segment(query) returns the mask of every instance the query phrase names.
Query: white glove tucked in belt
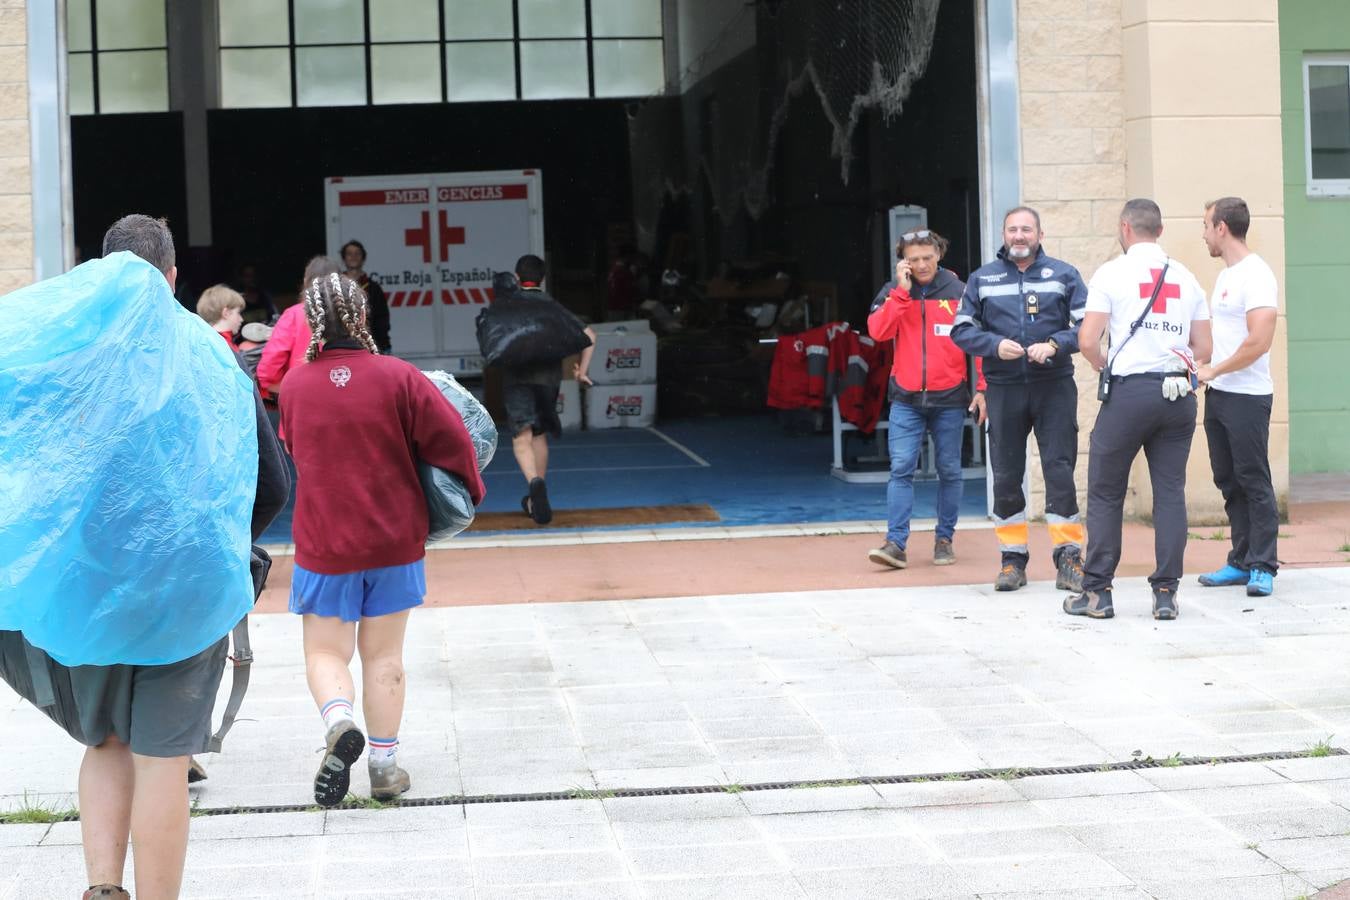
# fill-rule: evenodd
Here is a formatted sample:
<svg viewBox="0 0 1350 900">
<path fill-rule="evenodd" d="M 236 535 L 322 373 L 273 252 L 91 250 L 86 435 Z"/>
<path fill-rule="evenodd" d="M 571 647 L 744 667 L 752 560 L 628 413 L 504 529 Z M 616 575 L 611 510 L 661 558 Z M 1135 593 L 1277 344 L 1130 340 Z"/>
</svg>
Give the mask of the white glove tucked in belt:
<svg viewBox="0 0 1350 900">
<path fill-rule="evenodd" d="M 1169 401 L 1176 401 L 1188 395 L 1191 391 L 1192 387 L 1189 376 L 1184 375 L 1167 376 L 1162 381 L 1162 395 Z"/>
</svg>

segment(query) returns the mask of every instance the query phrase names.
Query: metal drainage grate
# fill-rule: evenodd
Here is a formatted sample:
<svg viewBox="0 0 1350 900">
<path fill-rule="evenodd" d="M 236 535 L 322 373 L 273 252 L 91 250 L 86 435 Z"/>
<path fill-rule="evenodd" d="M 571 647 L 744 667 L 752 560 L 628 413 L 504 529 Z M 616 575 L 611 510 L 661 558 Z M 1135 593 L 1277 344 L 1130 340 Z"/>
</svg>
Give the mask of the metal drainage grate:
<svg viewBox="0 0 1350 900">
<path fill-rule="evenodd" d="M 1034 777 L 1191 766 L 1205 766 L 1311 758 L 1348 756 L 1350 752 L 1340 747 L 1323 750 L 1285 751 L 1256 754 L 1209 757 L 1171 757 L 1160 759 L 1150 757 L 1100 764 L 1046 767 L 1018 767 L 886 776 L 862 776 L 855 778 L 803 781 L 765 782 L 741 785 L 707 785 L 648 788 L 596 789 L 487 795 L 453 795 L 430 798 L 415 798 L 387 803 L 347 801 L 329 809 L 340 811 L 348 810 L 437 807 L 507 803 L 546 802 L 718 794 L 795 789 L 834 788 L 856 786 L 992 780 L 1017 780 Z M 191 815 L 204 817 L 322 811 L 318 805 L 289 804 L 264 806 L 242 806 L 194 809 Z M 78 812 L 47 818 L 51 822 L 79 821 Z M 0 824 L 16 824 L 13 814 L 0 813 Z"/>
</svg>

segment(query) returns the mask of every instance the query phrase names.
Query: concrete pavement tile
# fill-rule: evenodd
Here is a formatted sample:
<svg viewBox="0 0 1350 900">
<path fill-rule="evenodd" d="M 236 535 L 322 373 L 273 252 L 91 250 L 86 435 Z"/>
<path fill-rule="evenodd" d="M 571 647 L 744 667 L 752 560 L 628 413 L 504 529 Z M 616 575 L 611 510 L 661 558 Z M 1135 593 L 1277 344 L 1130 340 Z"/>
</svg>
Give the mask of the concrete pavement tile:
<svg viewBox="0 0 1350 900">
<path fill-rule="evenodd" d="M 876 791 L 881 795 L 888 807 L 944 807 L 962 804 L 986 804 L 1024 801 L 1024 797 L 1016 790 L 1017 781 L 1007 781 L 1000 779 L 980 779 L 968 781 L 934 781 L 918 783 L 882 784 L 875 786 Z"/>
<path fill-rule="evenodd" d="M 462 835 L 465 827 L 465 807 L 458 805 L 446 806 L 373 809 L 331 810 L 325 816 L 323 835 L 367 834 L 432 831 Z"/>
<path fill-rule="evenodd" d="M 1008 893 L 998 892 L 984 892 L 979 895 L 979 900 L 1082 900 L 1083 896 L 1082 892 L 1074 889 L 1059 891 L 1041 891 Z M 1151 895 L 1136 887 L 1099 887 L 1092 890 L 1092 900 L 1155 900 Z"/>
<path fill-rule="evenodd" d="M 189 841 L 185 869 L 192 870 L 203 868 L 247 868 L 276 863 L 299 866 L 312 863 L 330 848 L 321 836 L 290 836 L 286 837 L 230 839 Z"/>
<path fill-rule="evenodd" d="M 1007 830 L 1051 827 L 1057 823 L 1029 801 L 973 804 L 941 807 L 919 807 L 902 810 L 920 834 L 932 835 L 960 833 L 975 830 Z"/>
<path fill-rule="evenodd" d="M 637 744 L 626 747 L 587 748 L 583 755 L 586 764 L 593 770 L 612 769 L 669 768 L 715 765 L 718 759 L 704 742 L 699 742 Z"/>
<path fill-rule="evenodd" d="M 886 805 L 882 797 L 873 787 L 865 785 L 754 791 L 748 791 L 738 795 L 748 810 L 755 815 L 876 808 Z"/>
<path fill-rule="evenodd" d="M 1301 758 L 1271 761 L 1263 764 L 1272 770 L 1293 781 L 1300 782 L 1350 778 L 1350 755 L 1343 756 Z M 1332 741 L 1338 744 L 1342 742 Z"/>
<path fill-rule="evenodd" d="M 34 824 L 16 824 L 0 826 L 0 848 L 33 847 L 40 845 L 49 845 L 66 842 L 57 840 L 50 840 L 50 832 L 55 828 L 66 825 L 74 825 L 78 835 L 79 823 Z"/>
<path fill-rule="evenodd" d="M 560 705 L 547 707 L 508 708 L 481 710 L 457 710 L 455 717 L 455 732 L 460 733 L 538 728 L 571 729 L 573 719 L 565 708 Z"/>
<path fill-rule="evenodd" d="M 637 882 L 637 888 L 644 900 L 784 900 L 806 896 L 795 878 L 791 875 L 758 873 L 752 876 L 719 876 L 692 878 L 646 879 Z"/>
<path fill-rule="evenodd" d="M 369 859 L 430 858 L 467 859 L 469 855 L 467 832 L 462 821 L 450 825 L 438 825 L 417 831 L 390 831 L 343 834 L 328 833 L 321 839 L 324 852 L 329 859 L 349 860 L 355 863 Z M 305 858 L 296 852 L 290 852 L 294 858 Z"/>
<path fill-rule="evenodd" d="M 803 716 L 803 709 L 790 698 L 780 694 L 776 696 L 687 700 L 683 702 L 691 717 L 697 720 L 711 720 L 737 718 L 768 718 L 799 717 Z"/>
<path fill-rule="evenodd" d="M 626 822 L 664 821 L 726 817 L 743 817 L 749 814 L 739 795 L 719 793 L 710 794 L 682 795 L 662 798 L 656 803 L 650 798 L 613 798 L 600 801 L 610 821 L 615 823 Z"/>
<path fill-rule="evenodd" d="M 794 873 L 807 896 L 816 900 L 857 900 L 861 898 L 887 898 L 891 900 L 907 900 L 917 898 L 968 896 L 974 893 L 965 880 L 952 868 L 943 864 L 924 864 L 893 867 L 805 871 Z"/>
<path fill-rule="evenodd" d="M 725 784 L 730 783 L 725 770 L 718 764 L 701 764 L 686 766 L 608 769 L 596 768 L 592 772 L 596 783 L 602 790 L 643 789 L 674 787 L 686 787 Z"/>
<path fill-rule="evenodd" d="M 671 699 L 655 699 L 644 703 L 610 704 L 573 708 L 573 717 L 579 727 L 607 727 L 614 725 L 666 722 L 680 722 L 689 721 L 691 717 L 685 705 L 672 697 Z"/>
<path fill-rule="evenodd" d="M 237 838 L 256 838 L 319 835 L 323 833 L 325 824 L 325 812 L 283 812 L 260 814 L 237 814 L 193 817 L 190 826 L 190 840 L 219 840 Z"/>
<path fill-rule="evenodd" d="M 1296 875 L 1287 873 L 1280 875 L 1273 875 L 1221 878 L 1212 877 L 1196 880 L 1148 880 L 1140 883 L 1140 887 L 1158 900 L 1290 900 L 1309 896 L 1314 892 L 1309 883 Z"/>
<path fill-rule="evenodd" d="M 823 737 L 825 733 L 820 724 L 808 716 L 797 714 L 788 716 L 750 717 L 712 719 L 701 718 L 696 720 L 699 730 L 708 741 L 720 741 L 744 739 L 764 739 L 784 737 Z"/>
<path fill-rule="evenodd" d="M 946 730 L 942 721 L 933 711 L 920 707 L 907 706 L 885 709 L 841 710 L 816 710 L 811 712 L 811 717 L 825 733 L 836 736 L 854 736 L 891 734 L 904 735 Z"/>
<path fill-rule="evenodd" d="M 836 745 L 823 735 L 805 737 L 782 737 L 736 740 L 714 741 L 709 742 L 721 764 L 764 762 L 806 757 L 834 757 Z"/>
<path fill-rule="evenodd" d="M 1324 805 L 1302 809 L 1282 809 L 1215 817 L 1215 821 L 1249 841 L 1260 841 L 1291 838 L 1320 837 L 1350 833 L 1350 811 L 1336 805 Z"/>
<path fill-rule="evenodd" d="M 1131 880 L 1098 856 L 1090 854 L 1078 854 L 1067 856 L 959 862 L 950 863 L 951 867 L 975 893 L 1031 891 L 1073 889 L 1083 892 L 1083 896 L 1091 896 L 1094 889 L 1106 887 L 1127 887 L 1133 885 Z"/>
<path fill-rule="evenodd" d="M 1281 866 L 1254 849 L 1197 845 L 1177 845 L 1161 855 L 1156 851 L 1131 851 L 1102 853 L 1100 857 L 1140 884 L 1151 878 L 1163 877 L 1169 880 L 1197 880 L 1218 875 L 1226 877 L 1242 877 L 1280 874 L 1286 870 Z"/>
<path fill-rule="evenodd" d="M 1098 853 L 1137 850 L 1165 851 L 1175 846 L 1206 845 L 1229 847 L 1241 847 L 1244 842 L 1240 837 L 1225 829 L 1208 817 L 1179 815 L 1171 819 L 1155 821 L 1113 822 L 1066 826 L 1064 829 Z"/>
<path fill-rule="evenodd" d="M 1350 808 L 1350 779 L 1337 779 L 1312 782 L 1301 782 L 1300 786 L 1310 794 L 1342 807 Z"/>
<path fill-rule="evenodd" d="M 515 770 L 504 774 L 468 774 L 463 776 L 463 788 L 465 796 L 507 796 L 519 794 L 566 792 L 578 790 L 594 790 L 596 786 L 592 772 L 587 768 L 567 770 L 556 770 L 549 768 Z"/>
<path fill-rule="evenodd" d="M 1233 787 L 1245 787 L 1254 785 L 1283 783 L 1286 779 L 1264 763 L 1248 762 L 1214 765 L 1169 767 L 1137 770 L 1138 776 L 1160 789 L 1171 791 L 1181 791 L 1204 788 Z"/>
<path fill-rule="evenodd" d="M 624 855 L 634 876 L 638 878 L 648 878 L 665 876 L 746 875 L 783 872 L 785 868 L 780 858 L 765 842 L 745 843 L 672 847 L 650 847 L 626 849 Z"/>
<path fill-rule="evenodd" d="M 989 859 L 1005 857 L 1028 858 L 1051 856 L 1082 855 L 1089 852 L 1089 848 L 1065 829 L 1056 827 L 985 831 L 971 831 L 953 834 L 937 834 L 929 836 L 929 840 L 937 847 L 943 858 L 950 862 Z"/>
<path fill-rule="evenodd" d="M 301 865 L 264 865 L 185 869 L 180 896 L 186 900 L 199 900 L 228 897 L 316 898 L 316 866 L 312 861 Z M 132 879 L 128 867 L 128 883 Z"/>
<path fill-rule="evenodd" d="M 774 847 L 794 872 L 822 869 L 841 869 L 929 864 L 941 861 L 930 847 L 904 835 L 893 834 L 879 837 L 857 836 L 839 839 L 818 839 L 777 842 Z"/>
<path fill-rule="evenodd" d="M 1342 867 L 1350 868 L 1350 835 L 1339 834 L 1334 836 L 1268 840 L 1259 842 L 1260 852 L 1289 870 L 1301 872 Z"/>
<path fill-rule="evenodd" d="M 1216 816 L 1285 809 L 1305 809 L 1319 804 L 1316 795 L 1294 783 L 1278 784 L 1209 788 L 1171 792 L 1171 796 L 1186 806 L 1206 815 Z"/>
<path fill-rule="evenodd" d="M 856 762 L 832 755 L 805 755 L 796 757 L 770 759 L 759 761 L 734 762 L 726 761 L 721 764 L 729 784 L 749 785 L 754 784 L 776 784 L 788 782 L 816 783 L 856 778 L 863 774 L 862 766 Z"/>
<path fill-rule="evenodd" d="M 537 887 L 514 885 L 504 887 L 478 886 L 474 893 L 474 900 L 639 900 L 641 895 L 635 883 L 618 881 L 598 881 L 574 884 L 553 884 Z"/>
<path fill-rule="evenodd" d="M 1037 776 L 1017 779 L 1009 783 L 1017 793 L 1029 800 L 1039 800 L 1144 793 L 1152 792 L 1158 789 L 1135 771 L 1106 771 L 1078 774 Z"/>
<path fill-rule="evenodd" d="M 534 746 L 512 750 L 500 749 L 495 752 L 475 752 L 461 751 L 458 760 L 458 767 L 462 777 L 501 773 L 521 770 L 554 771 L 562 772 L 588 769 L 587 755 L 578 747 L 560 747 Z"/>
<path fill-rule="evenodd" d="M 961 729 L 975 727 L 982 728 L 1013 725 L 1034 725 L 1048 723 L 1063 724 L 1063 718 L 1047 705 L 1029 702 L 958 707 L 948 707 L 939 711 L 938 715 L 946 727 Z"/>
<path fill-rule="evenodd" d="M 560 691 L 567 702 L 572 708 L 648 702 L 651 698 L 670 694 L 671 688 L 669 681 L 663 678 L 645 682 L 633 683 L 575 686 L 564 688 Z"/>
<path fill-rule="evenodd" d="M 766 839 L 777 842 L 913 834 L 914 828 L 907 811 L 888 809 L 856 809 L 846 810 L 765 815 L 756 816 L 755 821 Z"/>
<path fill-rule="evenodd" d="M 660 848 L 708 844 L 762 843 L 763 837 L 750 816 L 738 818 L 722 818 L 669 821 L 614 822 L 611 827 L 620 847 L 627 849 Z"/>
<path fill-rule="evenodd" d="M 326 856 L 319 873 L 320 895 L 327 897 L 342 897 L 350 893 L 425 889 L 432 886 L 454 889 L 472 888 L 474 882 L 469 860 L 440 857 L 409 857 L 401 856 L 380 860 L 362 860 L 357 864 L 330 854 Z"/>
<path fill-rule="evenodd" d="M 609 820 L 602 802 L 598 800 L 569 800 L 565 801 L 483 803 L 467 804 L 462 808 L 467 825 L 478 827 L 503 827 L 507 826 L 523 828 L 579 824 L 604 824 Z"/>
<path fill-rule="evenodd" d="M 832 713 L 866 712 L 887 711 L 898 715 L 908 709 L 914 709 L 916 713 L 927 713 L 922 707 L 914 707 L 917 699 L 914 694 L 894 688 L 877 691 L 818 692 L 805 690 L 803 685 L 789 685 L 784 689 L 800 708 L 813 716 Z"/>
<path fill-rule="evenodd" d="M 489 826 L 470 824 L 468 831 L 469 849 L 475 858 L 497 855 L 529 853 L 567 853 L 589 851 L 607 851 L 619 849 L 609 823 L 594 824 L 540 825 L 533 822 L 528 828 L 519 825 Z"/>
<path fill-rule="evenodd" d="M 1091 796 L 1031 801 L 1036 808 L 1050 820 L 1061 825 L 1082 825 L 1098 823 L 1117 823 L 1135 821 L 1154 821 L 1172 819 L 1189 811 L 1182 809 L 1163 792 L 1155 791 L 1150 793 Z"/>
<path fill-rule="evenodd" d="M 1335 887 L 1340 889 L 1331 892 L 1324 900 L 1345 900 L 1348 891 L 1346 887 L 1342 887 L 1343 883 L 1350 880 L 1350 866 L 1342 866 L 1337 868 L 1302 871 L 1297 874 L 1314 889 L 1325 890 Z"/>
<path fill-rule="evenodd" d="M 573 733 L 566 736 L 562 742 L 571 743 L 580 738 L 580 744 L 587 749 L 598 748 L 627 747 L 636 744 L 678 743 L 697 742 L 703 740 L 702 735 L 692 720 L 686 719 L 677 721 L 627 723 L 602 727 L 580 722 Z"/>
<path fill-rule="evenodd" d="M 629 877 L 627 865 L 623 856 L 618 851 L 596 852 L 522 854 L 474 858 L 471 863 L 475 887 L 498 887 L 516 885 L 548 885 L 603 881 L 626 881 Z"/>
</svg>

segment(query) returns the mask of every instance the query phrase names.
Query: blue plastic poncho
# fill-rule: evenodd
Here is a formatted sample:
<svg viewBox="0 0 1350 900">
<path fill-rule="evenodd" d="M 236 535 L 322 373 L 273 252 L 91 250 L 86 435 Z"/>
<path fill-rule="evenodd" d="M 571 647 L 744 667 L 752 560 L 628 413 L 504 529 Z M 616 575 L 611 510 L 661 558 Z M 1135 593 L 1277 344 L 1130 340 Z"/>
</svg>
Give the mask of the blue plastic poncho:
<svg viewBox="0 0 1350 900">
<path fill-rule="evenodd" d="M 418 460 L 419 478 L 427 501 L 429 529 L 428 542 L 443 540 L 456 536 L 472 524 L 476 510 L 466 486 L 458 476 Z M 423 373 L 438 388 L 459 414 L 474 446 L 478 470 L 482 472 L 494 456 L 498 438 L 496 426 L 486 408 L 450 374 L 442 371 L 428 371 Z"/>
<path fill-rule="evenodd" d="M 130 253 L 122 252 L 83 264 L 68 273 L 0 297 L 0 630 L 17 630 L 64 665 L 165 664 L 193 656 L 224 636 L 251 609 L 250 520 L 257 478 L 257 432 L 251 385 L 219 334 L 176 302 L 161 272 Z"/>
</svg>

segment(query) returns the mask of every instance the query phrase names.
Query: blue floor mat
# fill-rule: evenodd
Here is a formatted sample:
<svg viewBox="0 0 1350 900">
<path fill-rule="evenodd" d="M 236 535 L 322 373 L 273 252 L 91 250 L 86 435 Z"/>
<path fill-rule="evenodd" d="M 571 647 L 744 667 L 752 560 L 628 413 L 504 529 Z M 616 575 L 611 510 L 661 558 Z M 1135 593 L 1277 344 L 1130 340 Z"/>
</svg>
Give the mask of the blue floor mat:
<svg viewBox="0 0 1350 900">
<path fill-rule="evenodd" d="M 783 429 L 772 414 L 750 416 L 663 421 L 654 429 L 624 429 L 569 433 L 550 443 L 549 494 L 554 509 L 706 504 L 717 510 L 723 524 L 737 526 L 886 519 L 886 489 L 884 484 L 850 484 L 830 476 L 832 449 L 830 434 L 791 434 Z M 483 476 L 489 492 L 481 510 L 494 512 L 517 512 L 526 488 L 507 443 L 502 445 Z M 982 517 L 986 514 L 985 479 L 972 477 L 966 480 L 961 516 Z M 936 517 L 936 482 L 918 482 L 916 488 L 914 519 Z M 268 543 L 290 543 L 291 504 L 264 537 Z M 703 523 L 680 523 L 662 527 L 698 527 Z"/>
</svg>

